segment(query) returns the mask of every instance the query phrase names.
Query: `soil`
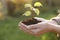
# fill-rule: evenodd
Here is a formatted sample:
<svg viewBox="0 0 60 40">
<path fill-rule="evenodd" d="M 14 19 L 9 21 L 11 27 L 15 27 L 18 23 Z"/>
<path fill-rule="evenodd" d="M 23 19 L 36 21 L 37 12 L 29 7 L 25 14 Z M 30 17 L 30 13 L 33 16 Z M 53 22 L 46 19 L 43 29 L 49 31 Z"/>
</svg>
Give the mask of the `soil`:
<svg viewBox="0 0 60 40">
<path fill-rule="evenodd" d="M 31 19 L 24 20 L 22 23 L 26 24 L 24 25 L 29 25 L 36 24 L 42 21 L 39 21 L 33 18 L 29 18 Z"/>
</svg>

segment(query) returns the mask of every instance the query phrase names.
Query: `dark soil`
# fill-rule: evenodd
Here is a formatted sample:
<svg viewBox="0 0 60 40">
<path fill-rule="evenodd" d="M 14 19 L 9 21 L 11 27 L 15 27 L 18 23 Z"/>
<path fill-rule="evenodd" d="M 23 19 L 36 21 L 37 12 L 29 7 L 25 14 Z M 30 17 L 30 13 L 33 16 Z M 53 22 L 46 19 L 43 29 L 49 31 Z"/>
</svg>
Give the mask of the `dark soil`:
<svg viewBox="0 0 60 40">
<path fill-rule="evenodd" d="M 33 18 L 29 18 L 31 19 L 24 20 L 22 23 L 26 24 L 24 25 L 29 25 L 36 24 L 42 21 L 39 21 Z"/>
</svg>

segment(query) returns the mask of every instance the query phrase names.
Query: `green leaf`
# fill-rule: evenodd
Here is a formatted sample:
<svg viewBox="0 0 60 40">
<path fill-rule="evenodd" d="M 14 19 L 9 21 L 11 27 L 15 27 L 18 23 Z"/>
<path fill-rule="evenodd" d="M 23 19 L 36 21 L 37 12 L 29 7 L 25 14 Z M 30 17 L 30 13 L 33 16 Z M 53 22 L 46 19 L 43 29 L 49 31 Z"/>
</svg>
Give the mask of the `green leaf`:
<svg viewBox="0 0 60 40">
<path fill-rule="evenodd" d="M 31 11 L 27 11 L 22 15 L 26 16 L 30 16 L 31 15 Z"/>
<path fill-rule="evenodd" d="M 25 4 L 24 7 L 27 8 L 27 7 L 31 8 L 33 6 L 30 4 Z"/>
<path fill-rule="evenodd" d="M 37 2 L 33 5 L 36 6 L 38 7 L 43 6 L 40 2 L 39 2 Z"/>
<path fill-rule="evenodd" d="M 35 12 L 38 16 L 40 13 L 39 9 L 35 8 Z"/>
</svg>

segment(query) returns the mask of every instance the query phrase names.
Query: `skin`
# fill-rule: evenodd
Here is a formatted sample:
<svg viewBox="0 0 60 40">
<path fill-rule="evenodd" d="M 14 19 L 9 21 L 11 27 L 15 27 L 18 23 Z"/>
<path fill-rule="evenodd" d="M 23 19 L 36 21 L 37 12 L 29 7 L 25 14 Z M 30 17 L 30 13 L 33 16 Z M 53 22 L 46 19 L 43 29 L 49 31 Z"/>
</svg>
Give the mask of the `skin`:
<svg viewBox="0 0 60 40">
<path fill-rule="evenodd" d="M 51 32 L 52 31 L 57 33 L 60 34 L 60 25 L 56 25 L 58 24 L 54 21 L 52 20 L 46 20 L 42 18 L 39 18 L 35 17 L 35 19 L 39 20 L 37 21 L 42 21 L 42 22 L 32 25 L 27 26 L 20 22 L 19 26 L 21 27 L 19 28 L 25 32 L 29 32 L 27 33 L 31 34 L 35 36 L 38 36 L 48 32 Z M 27 29 L 27 27 L 28 27 L 28 28 Z"/>
</svg>

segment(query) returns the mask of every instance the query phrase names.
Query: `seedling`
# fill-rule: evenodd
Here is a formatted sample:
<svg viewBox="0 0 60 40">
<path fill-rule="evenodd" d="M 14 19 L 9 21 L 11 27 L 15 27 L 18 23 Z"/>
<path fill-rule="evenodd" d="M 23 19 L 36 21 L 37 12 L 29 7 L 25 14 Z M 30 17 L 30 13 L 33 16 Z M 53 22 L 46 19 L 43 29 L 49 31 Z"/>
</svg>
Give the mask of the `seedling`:
<svg viewBox="0 0 60 40">
<path fill-rule="evenodd" d="M 25 4 L 24 7 L 30 9 L 26 11 L 23 15 L 24 16 L 28 16 L 26 17 L 30 16 L 32 17 L 22 21 L 21 23 L 22 23 L 27 26 L 29 25 L 36 24 L 42 21 L 39 21 L 35 19 L 34 20 L 35 15 L 39 15 L 40 14 L 40 10 L 37 8 L 41 6 L 42 7 L 43 6 L 40 2 L 36 2 L 36 4 L 35 2 L 33 7 L 31 4 Z M 21 25 L 21 24 L 20 23 L 20 25 Z"/>
<path fill-rule="evenodd" d="M 40 2 L 36 2 L 34 5 L 34 7 L 30 4 L 25 4 L 24 7 L 29 9 L 31 10 L 27 10 L 23 15 L 27 16 L 31 16 L 31 14 L 33 18 L 35 14 L 38 15 L 40 14 L 40 10 L 37 8 L 41 6 L 42 8 L 42 4 Z"/>
</svg>

